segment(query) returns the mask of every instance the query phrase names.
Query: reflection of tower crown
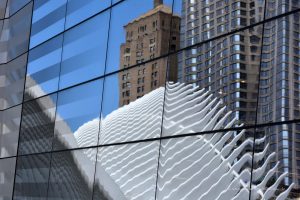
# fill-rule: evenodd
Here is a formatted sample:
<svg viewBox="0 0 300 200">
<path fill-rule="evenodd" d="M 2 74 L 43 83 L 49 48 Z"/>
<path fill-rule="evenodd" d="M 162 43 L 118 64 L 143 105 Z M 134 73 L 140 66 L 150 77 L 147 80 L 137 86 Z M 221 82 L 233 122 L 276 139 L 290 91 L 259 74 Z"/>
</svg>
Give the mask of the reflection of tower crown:
<svg viewBox="0 0 300 200">
<path fill-rule="evenodd" d="M 163 4 L 163 0 L 154 0 L 154 8 L 155 8 L 160 5 Z"/>
</svg>

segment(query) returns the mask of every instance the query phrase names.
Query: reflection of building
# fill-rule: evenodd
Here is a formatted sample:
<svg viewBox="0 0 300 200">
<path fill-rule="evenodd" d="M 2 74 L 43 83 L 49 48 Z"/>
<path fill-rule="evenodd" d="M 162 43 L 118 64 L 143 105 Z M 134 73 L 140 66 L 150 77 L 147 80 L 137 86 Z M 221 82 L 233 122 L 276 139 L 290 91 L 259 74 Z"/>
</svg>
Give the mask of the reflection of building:
<svg viewBox="0 0 300 200">
<path fill-rule="evenodd" d="M 249 189 L 251 173 L 252 153 L 246 150 L 253 146 L 253 138 L 244 138 L 246 131 L 230 131 L 166 140 L 162 141 L 160 161 L 158 162 L 159 141 L 146 142 L 104 147 L 99 149 L 96 170 L 95 183 L 93 183 L 94 177 L 96 148 L 88 148 L 83 150 L 67 151 L 52 153 L 51 168 L 48 197 L 53 198 L 90 199 L 93 191 L 95 199 L 154 199 L 156 192 L 159 199 L 193 199 L 196 195 L 200 199 L 246 199 L 249 195 Z M 226 112 L 219 99 L 215 98 L 208 92 L 194 88 L 190 85 L 175 83 L 168 83 L 166 87 L 166 112 L 164 118 L 163 134 L 170 135 L 191 132 L 196 132 L 221 128 L 231 112 Z M 125 106 L 121 107 L 105 117 L 101 123 L 105 127 L 101 130 L 100 143 L 127 141 L 158 137 L 160 132 L 161 114 L 165 91 L 165 87 L 160 87 Z M 267 186 L 266 183 L 274 177 L 274 172 L 278 169 L 278 164 L 267 172 L 266 165 L 275 154 L 267 154 L 267 151 L 254 153 L 254 162 L 259 166 L 253 170 L 253 180 L 257 183 L 252 185 L 252 199 L 260 198 L 268 200 L 275 196 L 277 200 L 281 200 L 286 198 L 293 186 L 281 191 L 277 190 L 278 184 L 288 175 L 283 173 L 277 181 Z M 48 179 L 50 154 L 37 154 L 29 160 L 20 158 L 18 162 L 16 189 L 16 196 L 20 198 L 30 197 L 35 190 L 22 194 L 22 186 L 33 180 L 27 177 L 35 177 L 33 185 L 42 193 L 46 188 L 42 186 Z M 80 126 L 73 137 L 79 146 L 88 146 L 98 134 L 97 130 L 91 131 L 100 122 L 96 119 Z M 71 141 L 61 138 L 61 145 L 68 146 Z M 227 123 L 225 128 L 233 127 L 236 118 Z M 156 176 L 158 163 L 159 164 L 157 187 L 156 191 Z M 264 142 L 265 138 L 256 140 L 256 145 Z M 43 105 L 36 105 L 35 109 L 44 110 Z M 123 131 L 122 124 L 129 124 L 128 129 Z M 46 110 L 45 117 L 51 117 Z M 36 170 L 29 170 L 32 166 Z M 193 110 L 192 115 L 189 109 Z M 127 119 L 131 119 L 130 124 Z M 145 126 L 145 130 L 140 130 Z"/>
<path fill-rule="evenodd" d="M 253 123 L 255 119 L 257 90 L 257 82 L 260 52 L 261 32 L 261 25 L 252 29 L 211 41 L 202 45 L 183 52 L 179 56 L 180 60 L 178 69 L 179 81 L 193 84 L 208 89 L 217 95 L 223 98 L 224 102 L 233 112 L 234 116 L 238 118 L 241 123 Z M 256 21 L 259 21 L 262 17 L 263 3 L 258 3 L 261 1 L 238 1 L 233 4 L 227 1 L 209 0 L 211 1 L 193 0 L 188 1 L 182 1 L 181 37 L 180 39 L 181 47 L 186 47 L 228 32 L 235 29 L 240 28 Z"/>
<path fill-rule="evenodd" d="M 289 16 L 266 23 L 264 33 L 264 43 L 262 55 L 262 60 L 260 77 L 259 110 L 258 121 L 261 123 L 287 121 L 291 119 L 300 118 L 300 56 L 300 31 L 299 27 L 300 23 L 300 14 L 296 12 L 293 16 Z M 287 186 L 292 182 L 297 183 L 297 188 L 300 189 L 300 126 L 293 124 L 270 127 L 267 133 L 270 144 L 270 151 L 277 151 L 277 159 L 282 161 L 279 167 L 280 173 L 289 172 L 289 178 L 284 179 Z M 299 5 L 299 1 L 292 3 L 289 1 L 270 1 L 267 7 L 267 13 L 273 15 L 277 11 L 288 8 L 297 4 Z"/>
<path fill-rule="evenodd" d="M 179 29 L 180 17 L 172 15 L 172 9 L 164 5 L 163 4 L 162 0 L 154 0 L 154 9 L 153 9 L 124 26 L 126 33 L 126 42 L 121 45 L 120 56 L 120 70 L 166 54 L 169 52 L 169 46 L 173 49 L 177 49 L 179 45 Z M 165 84 L 166 76 L 166 69 L 168 64 L 168 59 L 165 58 L 160 59 L 120 73 L 119 78 L 119 105 L 122 106 L 140 97 L 156 88 Z M 169 63 L 170 66 L 177 66 L 177 61 L 172 59 Z"/>
</svg>

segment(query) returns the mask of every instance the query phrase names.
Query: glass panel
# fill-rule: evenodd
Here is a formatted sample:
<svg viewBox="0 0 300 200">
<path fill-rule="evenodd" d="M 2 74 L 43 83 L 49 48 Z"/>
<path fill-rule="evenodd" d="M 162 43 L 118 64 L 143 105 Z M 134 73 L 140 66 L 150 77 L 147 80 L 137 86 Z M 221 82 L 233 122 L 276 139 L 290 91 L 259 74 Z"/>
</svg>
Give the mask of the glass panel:
<svg viewBox="0 0 300 200">
<path fill-rule="evenodd" d="M 259 93 L 259 103 L 257 123 L 265 123 L 300 119 L 300 28 L 299 24 L 300 18 L 300 12 L 269 22 L 265 24 L 261 67 Z"/>
<path fill-rule="evenodd" d="M 100 148 L 97 157 L 96 175 L 95 179 L 94 194 L 94 199 L 145 199 L 150 200 L 155 199 L 155 195 L 157 171 L 159 145 L 159 141 L 155 141 L 153 142 L 146 142 L 134 144 L 130 144 Z"/>
<path fill-rule="evenodd" d="M 62 48 L 62 43 L 63 37 L 64 36 L 60 35 L 37 47 L 30 51 L 28 60 L 26 81 L 25 92 L 25 101 L 30 99 L 39 97 L 57 91 L 58 87 L 59 75 L 61 58 Z"/>
<path fill-rule="evenodd" d="M 107 11 L 79 25 L 65 33 L 64 39 L 63 54 L 63 59 L 61 67 L 60 89 L 92 79 L 100 76 L 104 74 L 105 61 L 107 41 L 108 34 L 109 12 Z"/>
<path fill-rule="evenodd" d="M 266 18 L 269 18 L 292 11 L 300 8 L 300 1 L 298 0 L 284 0 L 280 1 L 274 0 L 266 0 L 267 3 L 266 8 Z"/>
<path fill-rule="evenodd" d="M 273 126 L 269 126 L 258 128 L 256 132 L 256 143 L 261 143 L 255 147 L 255 152 L 264 152 L 260 157 L 261 161 L 256 163 L 254 166 L 252 177 L 252 189 L 253 187 L 252 199 L 268 199 L 271 197 L 281 197 L 281 199 L 291 199 L 295 200 L 299 198 L 300 194 L 299 192 L 300 188 L 300 123 L 295 124 L 285 124 Z"/>
<path fill-rule="evenodd" d="M 7 18 L 9 17 L 18 11 L 24 6 L 31 1 L 29 0 L 8 0 L 7 4 L 5 17 Z"/>
<path fill-rule="evenodd" d="M 0 68 L 0 74 L 1 78 L 0 85 L 0 109 L 5 109 L 10 107 L 21 103 L 23 98 L 23 93 L 25 78 L 25 74 L 27 58 L 27 53 L 16 59 L 6 64 L 1 65 Z"/>
<path fill-rule="evenodd" d="M 32 27 L 30 41 L 30 48 L 32 48 L 37 45 L 58 34 L 64 31 L 65 19 L 66 6 L 67 0 L 46 0 L 42 1 L 38 0 L 35 0 L 34 4 L 34 8 L 32 20 Z"/>
<path fill-rule="evenodd" d="M 97 149 L 85 149 L 87 150 L 66 151 L 52 154 L 51 169 L 49 185 L 48 199 L 69 199 L 92 200 L 93 185 L 95 168 L 95 162 Z"/>
<path fill-rule="evenodd" d="M 173 200 L 180 199 L 190 199 L 188 200 L 199 199 L 203 200 L 210 199 L 219 199 L 223 200 L 234 199 L 248 199 L 249 195 L 251 174 L 253 138 L 249 136 L 253 135 L 253 130 L 244 130 L 240 131 L 232 131 L 224 132 L 172 139 L 162 140 L 160 151 L 157 192 L 157 199 L 169 199 Z"/>
<path fill-rule="evenodd" d="M 88 1 L 76 0 L 69 0 L 68 3 L 67 8 L 66 25 L 66 29 L 67 29 L 82 21 L 95 14 L 101 11 L 110 6 L 111 2 L 111 0 L 92 0 Z"/>
<path fill-rule="evenodd" d="M 14 182 L 14 178 L 15 168 L 16 158 L 8 158 L 6 159 L 1 159 L 0 162 L 0 175 L 1 179 L 0 184 L 0 199 L 5 200 L 13 199 L 12 198 L 13 186 Z"/>
<path fill-rule="evenodd" d="M 7 2 L 7 0 L 1 0 L 0 3 L 0 19 L 3 19 L 5 17 L 5 13 Z"/>
<path fill-rule="evenodd" d="M 181 17 L 180 34 L 180 47 L 183 48 L 215 37 L 252 24 L 262 21 L 264 16 L 264 8 L 265 0 L 252 0 L 240 1 L 228 0 L 224 1 L 210 0 L 174 0 L 174 10 L 173 8 L 174 15 L 177 15 Z"/>
<path fill-rule="evenodd" d="M 21 115 L 21 105 L 20 105 L 4 111 L 0 111 L 0 157 L 16 156 L 17 152 L 18 141 L 19 135 L 19 131 Z"/>
<path fill-rule="evenodd" d="M 262 26 L 258 26 L 248 30 L 224 37 L 220 39 L 214 40 L 178 53 L 170 58 L 171 60 L 166 92 L 165 105 L 163 124 L 163 136 L 191 133 L 214 130 L 245 125 L 254 125 L 256 114 L 258 79 L 260 59 L 261 41 L 261 36 Z"/>
<path fill-rule="evenodd" d="M 170 34 L 170 25 L 172 19 L 177 20 L 179 25 L 179 17 L 172 17 L 172 0 L 165 0 L 163 5 L 155 4 L 153 0 L 127 0 L 112 8 L 110 32 L 109 38 L 107 64 L 106 69 L 106 73 L 108 73 L 152 59 L 168 53 Z M 177 37 L 179 39 L 179 33 Z"/>
<path fill-rule="evenodd" d="M 35 155 L 18 157 L 14 190 L 14 198 L 12 198 L 16 200 L 27 199 L 33 199 L 46 200 L 47 194 L 47 190 L 49 177 L 50 159 L 50 154 L 38 154 L 40 155 Z"/>
<path fill-rule="evenodd" d="M 48 96 L 24 103 L 23 106 L 22 118 L 20 135 L 19 144 L 19 154 L 29 154 L 33 153 L 46 152 L 51 150 L 52 146 L 52 142 L 54 130 L 54 124 L 56 104 L 57 94 L 52 95 Z"/>
<path fill-rule="evenodd" d="M 55 136 L 54 149 L 66 149 L 91 146 L 97 145 L 97 142 L 99 130 L 99 119 L 101 106 L 102 90 L 103 84 L 103 80 L 98 80 L 63 91 L 58 94 L 57 111 L 55 125 Z"/>
<path fill-rule="evenodd" d="M 105 78 L 104 91 L 102 110 L 102 116 L 100 138 L 100 143 L 102 144 L 120 142 L 151 138 L 160 136 L 161 130 L 162 115 L 164 96 L 164 88 L 166 76 L 166 70 L 168 62 L 168 56 L 136 67 L 125 70 L 117 74 L 112 75 Z"/>
<path fill-rule="evenodd" d="M 4 24 L 1 33 L 0 44 L 1 42 L 0 58 L 0 62 L 2 63 L 7 62 L 16 57 L 27 51 L 28 47 L 28 41 L 30 29 L 31 16 L 32 10 L 32 3 L 30 3 L 11 18 L 4 20 Z"/>
</svg>

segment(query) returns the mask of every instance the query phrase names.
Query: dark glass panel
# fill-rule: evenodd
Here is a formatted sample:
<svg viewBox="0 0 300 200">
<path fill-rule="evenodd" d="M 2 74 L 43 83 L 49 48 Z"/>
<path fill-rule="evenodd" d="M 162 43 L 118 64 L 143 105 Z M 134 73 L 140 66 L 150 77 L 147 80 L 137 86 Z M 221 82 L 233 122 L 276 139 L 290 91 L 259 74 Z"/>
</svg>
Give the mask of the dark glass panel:
<svg viewBox="0 0 300 200">
<path fill-rule="evenodd" d="M 0 186 L 0 199 L 4 200 L 8 200 L 12 199 L 13 186 L 14 182 L 14 178 L 15 168 L 16 158 L 8 158 L 6 159 L 1 159 L 0 162 L 0 173 L 1 177 Z"/>
<path fill-rule="evenodd" d="M 88 200 L 92 199 L 95 164 L 96 154 L 97 148 L 93 149 L 89 149 L 70 151 L 61 152 L 52 154 L 51 169 L 49 185 L 48 199 L 69 199 Z"/>
<path fill-rule="evenodd" d="M 6 11 L 5 17 L 7 18 L 14 14 L 18 11 L 24 6 L 31 1 L 29 0 L 7 0 Z"/>
<path fill-rule="evenodd" d="M 52 146 L 52 142 L 54 130 L 54 124 L 56 105 L 57 94 L 52 94 L 54 95 L 47 96 L 34 100 L 24 103 L 23 106 L 22 118 L 20 135 L 19 146 L 19 154 L 28 154 L 33 153 L 46 152 L 51 151 Z"/>
<path fill-rule="evenodd" d="M 0 109 L 5 109 L 10 107 L 21 103 L 23 99 L 23 93 L 25 78 L 26 63 L 27 59 L 27 54 L 25 54 L 6 64 L 0 65 L 0 74 L 3 78 L 0 84 Z"/>
<path fill-rule="evenodd" d="M 20 105 L 4 111 L 0 111 L 0 157 L 16 156 L 17 152 L 19 134 L 19 131 L 21 115 L 21 110 L 22 106 Z"/>
<path fill-rule="evenodd" d="M 1 46 L 0 51 L 0 63 L 4 63 L 9 61 L 26 52 L 28 48 L 28 41 L 30 29 L 31 16 L 32 10 L 32 3 L 29 3 L 29 4 L 13 16 L 9 18 L 4 20 L 3 26 L 2 28 L 0 42 Z"/>
<path fill-rule="evenodd" d="M 50 154 L 37 154 L 39 155 L 24 156 L 18 157 L 17 162 L 16 176 L 15 180 L 14 191 L 14 198 L 12 198 L 16 200 L 33 199 L 46 200 L 47 196 L 47 191 L 49 178 L 50 162 Z"/>
</svg>

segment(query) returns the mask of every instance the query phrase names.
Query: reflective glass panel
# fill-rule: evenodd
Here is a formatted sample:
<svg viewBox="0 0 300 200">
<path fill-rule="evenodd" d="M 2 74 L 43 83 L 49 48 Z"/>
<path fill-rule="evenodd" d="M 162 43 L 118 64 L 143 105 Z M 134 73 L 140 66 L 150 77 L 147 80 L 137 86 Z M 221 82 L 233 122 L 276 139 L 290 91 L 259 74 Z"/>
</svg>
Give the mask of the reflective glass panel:
<svg viewBox="0 0 300 200">
<path fill-rule="evenodd" d="M 1 78 L 0 83 L 0 109 L 5 109 L 10 107 L 21 103 L 23 98 L 23 93 L 25 78 L 26 63 L 27 59 L 27 54 L 25 54 L 6 64 L 0 65 L 0 74 Z"/>
<path fill-rule="evenodd" d="M 95 167 L 95 163 L 97 148 L 92 149 L 69 151 L 61 152 L 52 154 L 51 167 L 51 171 L 50 175 L 49 184 L 48 199 L 70 199 L 91 200 L 92 198 Z"/>
<path fill-rule="evenodd" d="M 120 142 L 158 137 L 161 132 L 162 115 L 164 96 L 164 88 L 166 76 L 166 70 L 168 63 L 168 56 L 133 68 L 129 68 L 123 71 L 105 78 L 102 111 L 100 138 L 100 143 L 102 144 Z"/>
<path fill-rule="evenodd" d="M 133 144 L 129 144 L 99 148 L 97 156 L 97 161 L 95 182 L 94 189 L 94 199 L 112 199 L 117 200 L 124 199 L 144 199 L 155 200 L 155 195 L 158 159 L 159 141 L 155 141 L 153 142 L 146 142 Z"/>
<path fill-rule="evenodd" d="M 258 198 L 268 199 L 271 197 L 277 197 L 279 196 L 283 199 L 288 199 L 295 200 L 299 198 L 300 182 L 300 124 L 286 124 L 257 128 L 256 133 L 256 142 L 255 151 L 264 153 L 256 158 L 261 160 L 255 163 L 252 176 L 252 187 L 255 191 L 250 198 L 255 199 L 260 199 Z"/>
<path fill-rule="evenodd" d="M 68 3 L 67 8 L 66 25 L 66 29 L 67 29 L 82 21 L 95 14 L 101 11 L 110 6 L 111 2 L 111 0 L 92 0 L 88 1 L 76 0 L 69 0 Z"/>
<path fill-rule="evenodd" d="M 41 1 L 39 0 L 35 0 L 34 3 L 34 7 L 32 21 L 32 27 L 30 41 L 30 48 L 32 48 L 37 45 L 58 34 L 64 31 L 65 19 L 66 6 L 67 0 L 45 0 Z"/>
<path fill-rule="evenodd" d="M 9 158 L 5 159 L 1 159 L 0 162 L 0 174 L 1 178 L 0 185 L 0 199 L 7 200 L 12 199 L 13 186 L 14 182 L 14 178 L 15 168 L 16 158 Z"/>
<path fill-rule="evenodd" d="M 19 131 L 21 115 L 21 105 L 20 105 L 4 111 L 0 111 L 0 157 L 16 156 L 17 152 L 19 134 Z"/>
<path fill-rule="evenodd" d="M 28 48 L 29 36 L 30 31 L 30 27 L 32 8 L 32 3 L 29 3 L 29 4 L 18 12 L 13 16 L 8 19 L 6 19 L 5 18 L 3 27 L 1 33 L 0 44 L 1 42 L 0 58 L 0 63 L 7 62 L 26 52 Z"/>
<path fill-rule="evenodd" d="M 107 11 L 79 25 L 65 33 L 64 38 L 63 50 L 63 54 L 61 68 L 60 89 L 76 84 L 98 77 L 104 74 L 106 51 L 108 32 L 109 12 Z"/>
<path fill-rule="evenodd" d="M 54 130 L 54 124 L 56 104 L 57 94 L 52 94 L 54 95 L 47 96 L 34 100 L 24 103 L 23 106 L 22 118 L 20 135 L 19 144 L 19 154 L 26 154 L 44 152 L 50 151 L 52 147 L 52 142 Z"/>
<path fill-rule="evenodd" d="M 5 17 L 7 18 L 14 14 L 18 11 L 24 6 L 31 1 L 29 0 L 7 0 L 6 11 Z"/>
<path fill-rule="evenodd" d="M 24 156 L 18 157 L 17 162 L 16 176 L 15 180 L 14 191 L 14 199 L 18 200 L 25 199 L 33 199 L 46 200 L 47 194 L 47 190 L 49 178 L 50 162 L 50 154 L 37 154 L 39 155 Z"/>
<path fill-rule="evenodd" d="M 262 26 L 257 26 L 250 29 L 199 45 L 180 52 L 170 57 L 168 76 L 166 86 L 166 92 L 164 108 L 163 131 L 164 136 L 199 132 L 215 130 L 238 126 L 251 125 L 255 123 L 257 99 L 258 93 L 257 89 L 259 72 L 261 44 L 262 41 L 261 36 Z"/>
<path fill-rule="evenodd" d="M 234 131 L 222 132 L 211 134 L 206 134 L 190 137 L 186 137 L 162 140 L 161 144 L 158 171 L 157 199 L 173 200 L 182 199 L 187 199 L 191 200 L 198 199 L 204 200 L 211 199 L 218 199 L 222 200 L 235 199 L 249 199 L 253 143 L 253 138 L 248 136 L 253 135 L 253 130 L 243 130 L 241 131 Z M 259 156 L 259 151 L 256 155 Z"/>
<path fill-rule="evenodd" d="M 62 43 L 63 37 L 64 36 L 60 35 L 37 47 L 30 51 L 28 60 L 26 81 L 25 92 L 25 101 L 31 98 L 36 98 L 48 94 L 52 92 L 57 91 L 58 87 L 59 75 L 61 58 L 62 48 Z"/>
<path fill-rule="evenodd" d="M 106 73 L 108 73 L 152 59 L 168 53 L 169 45 L 171 20 L 177 21 L 179 25 L 179 17 L 172 17 L 172 0 L 165 0 L 163 4 L 154 4 L 154 0 L 127 0 L 119 4 L 112 8 L 108 50 Z M 177 40 L 179 37 L 178 33 Z"/>
<path fill-rule="evenodd" d="M 55 138 L 54 149 L 66 149 L 91 146 L 97 145 L 97 142 L 99 130 L 99 119 L 100 113 L 103 82 L 104 81 L 98 80 L 82 85 L 60 92 L 58 95 L 57 109 L 55 125 Z"/>
<path fill-rule="evenodd" d="M 174 15 L 178 15 L 181 19 L 180 32 L 180 47 L 183 48 L 227 33 L 256 23 L 262 21 L 264 16 L 264 12 L 265 0 L 250 0 L 240 1 L 228 0 L 224 1 L 210 0 L 174 0 L 174 10 L 173 8 Z"/>
<path fill-rule="evenodd" d="M 296 119 L 300 119 L 300 28 L 299 24 L 300 18 L 300 12 L 268 22 L 264 25 L 263 45 L 260 77 L 258 110 L 257 121 L 259 123 L 264 123 L 284 121 Z"/>
<path fill-rule="evenodd" d="M 3 0 L 1 1 L 0 2 L 0 19 L 3 19 L 5 17 L 6 5 L 8 0 Z"/>
<path fill-rule="evenodd" d="M 267 3 L 266 8 L 266 18 L 269 18 L 292 11 L 300 8 L 300 1 L 296 0 L 285 0 L 281 1 L 271 0 L 266 0 Z"/>
</svg>

